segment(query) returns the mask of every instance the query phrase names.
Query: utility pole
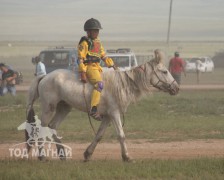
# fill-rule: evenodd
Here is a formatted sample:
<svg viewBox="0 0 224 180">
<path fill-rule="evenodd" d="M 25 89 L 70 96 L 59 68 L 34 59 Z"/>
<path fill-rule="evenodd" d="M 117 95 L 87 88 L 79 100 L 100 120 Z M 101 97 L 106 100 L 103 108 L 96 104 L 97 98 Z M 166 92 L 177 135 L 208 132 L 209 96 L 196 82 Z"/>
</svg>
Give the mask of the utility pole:
<svg viewBox="0 0 224 180">
<path fill-rule="evenodd" d="M 167 43 L 169 47 L 170 34 L 171 22 L 172 8 L 172 4 L 173 0 L 170 0 L 170 5 L 169 18 L 168 28 L 167 39 Z"/>
</svg>

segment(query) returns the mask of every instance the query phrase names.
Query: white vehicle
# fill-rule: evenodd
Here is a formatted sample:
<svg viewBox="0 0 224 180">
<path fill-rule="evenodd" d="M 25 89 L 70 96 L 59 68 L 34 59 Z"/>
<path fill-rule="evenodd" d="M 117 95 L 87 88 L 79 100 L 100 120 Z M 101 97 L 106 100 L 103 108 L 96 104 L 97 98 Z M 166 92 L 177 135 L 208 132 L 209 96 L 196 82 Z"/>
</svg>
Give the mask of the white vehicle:
<svg viewBox="0 0 224 180">
<path fill-rule="evenodd" d="M 113 59 L 114 62 L 117 67 L 122 71 L 129 70 L 137 66 L 138 66 L 137 60 L 135 55 L 130 49 L 126 48 L 122 49 L 112 50 L 107 50 L 107 56 Z M 106 68 L 106 66 L 102 61 L 101 64 L 102 68 L 103 66 L 104 71 L 113 70 L 110 68 Z"/>
<path fill-rule="evenodd" d="M 192 58 L 188 60 L 186 60 L 186 64 L 185 69 L 186 72 L 196 72 L 197 67 L 196 63 L 200 61 L 201 63 L 197 66 L 199 66 L 198 68 L 200 72 L 213 72 L 214 68 L 214 63 L 211 58 L 207 57 L 201 57 L 199 58 Z"/>
</svg>

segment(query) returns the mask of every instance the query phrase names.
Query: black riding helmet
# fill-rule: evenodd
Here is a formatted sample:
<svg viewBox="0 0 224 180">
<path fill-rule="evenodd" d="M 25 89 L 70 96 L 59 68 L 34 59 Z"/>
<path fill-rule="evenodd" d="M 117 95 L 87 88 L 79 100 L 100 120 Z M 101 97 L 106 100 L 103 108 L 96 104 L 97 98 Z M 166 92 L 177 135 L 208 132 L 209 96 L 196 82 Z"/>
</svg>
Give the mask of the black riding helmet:
<svg viewBox="0 0 224 180">
<path fill-rule="evenodd" d="M 85 22 L 84 27 L 84 31 L 90 30 L 93 29 L 98 29 L 98 30 L 102 29 L 100 22 L 96 19 L 92 18 L 90 19 L 89 19 Z"/>
</svg>

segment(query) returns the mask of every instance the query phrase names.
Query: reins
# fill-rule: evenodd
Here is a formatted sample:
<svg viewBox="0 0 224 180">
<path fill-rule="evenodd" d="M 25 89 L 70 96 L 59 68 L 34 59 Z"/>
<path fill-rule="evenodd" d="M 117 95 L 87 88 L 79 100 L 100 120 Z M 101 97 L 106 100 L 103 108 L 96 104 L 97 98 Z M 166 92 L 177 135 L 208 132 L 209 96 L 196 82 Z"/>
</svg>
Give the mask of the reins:
<svg viewBox="0 0 224 180">
<path fill-rule="evenodd" d="M 86 99 L 85 92 L 85 83 L 83 83 L 83 94 L 86 106 L 87 115 L 88 115 L 89 122 L 94 133 L 96 136 L 96 132 L 92 123 L 91 118 L 89 112 L 88 104 Z"/>
</svg>

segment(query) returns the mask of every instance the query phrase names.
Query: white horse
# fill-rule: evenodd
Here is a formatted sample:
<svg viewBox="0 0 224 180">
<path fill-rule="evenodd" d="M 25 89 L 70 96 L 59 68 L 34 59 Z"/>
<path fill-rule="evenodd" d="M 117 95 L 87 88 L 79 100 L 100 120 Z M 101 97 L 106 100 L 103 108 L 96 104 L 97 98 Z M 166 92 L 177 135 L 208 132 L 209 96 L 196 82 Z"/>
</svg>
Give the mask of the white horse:
<svg viewBox="0 0 224 180">
<path fill-rule="evenodd" d="M 122 72 L 120 71 L 104 72 L 103 75 L 104 88 L 101 95 L 101 100 L 98 109 L 99 113 L 103 115 L 103 119 L 95 137 L 84 153 L 84 158 L 86 161 L 90 159 L 98 143 L 101 139 L 108 125 L 112 122 L 116 130 L 121 147 L 121 153 L 123 161 L 128 161 L 130 160 L 125 141 L 125 135 L 122 127 L 121 118 L 121 114 L 125 113 L 129 105 L 137 100 L 146 93 L 151 91 L 152 87 L 156 88 L 174 95 L 178 93 L 179 87 L 165 66 L 161 63 L 161 59 L 156 58 L 131 70 Z M 87 83 L 85 86 L 85 95 L 83 94 L 84 86 L 77 74 L 77 77 L 71 72 L 67 70 L 57 70 L 45 76 L 36 78 L 32 83 L 29 92 L 27 111 L 28 113 L 33 111 L 33 105 L 35 100 L 39 97 L 42 108 L 41 123 L 41 127 L 49 127 L 52 129 L 57 129 L 66 116 L 71 110 L 72 107 L 84 112 L 88 111 L 90 107 L 91 95 L 93 88 L 91 84 Z"/>
</svg>

